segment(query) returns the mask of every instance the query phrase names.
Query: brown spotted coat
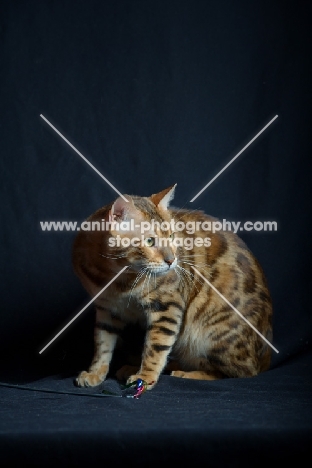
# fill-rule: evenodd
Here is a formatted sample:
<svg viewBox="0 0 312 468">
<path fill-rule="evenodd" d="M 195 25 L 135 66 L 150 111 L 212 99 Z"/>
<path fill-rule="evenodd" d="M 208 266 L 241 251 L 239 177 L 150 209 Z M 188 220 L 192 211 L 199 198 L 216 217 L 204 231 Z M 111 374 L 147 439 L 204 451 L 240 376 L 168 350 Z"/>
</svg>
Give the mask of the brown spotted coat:
<svg viewBox="0 0 312 468">
<path fill-rule="evenodd" d="M 144 347 L 139 368 L 126 365 L 117 374 L 118 379 L 128 379 L 128 383 L 140 377 L 149 383 L 149 388 L 153 387 L 166 367 L 171 370 L 171 375 L 178 377 L 210 380 L 225 377 L 251 377 L 269 368 L 271 349 L 267 344 L 213 289 L 194 272 L 193 266 L 251 323 L 268 340 L 272 340 L 272 305 L 265 277 L 259 264 L 245 244 L 237 235 L 228 231 L 208 232 L 200 229 L 191 235 L 184 231 L 173 234 L 178 238 L 210 238 L 210 246 L 193 247 L 189 250 L 175 244 L 171 230 L 162 230 L 157 227 L 153 230 L 145 233 L 145 239 L 168 238 L 168 246 L 158 247 L 149 240 L 141 247 L 110 247 L 108 239 L 141 237 L 140 231 L 123 232 L 115 230 L 90 232 L 80 231 L 74 243 L 73 256 L 74 268 L 82 283 L 91 296 L 95 296 L 125 265 L 129 267 L 96 299 L 95 350 L 93 361 L 88 371 L 81 372 L 77 379 L 78 386 L 96 386 L 106 378 L 117 338 L 127 324 L 137 322 L 146 330 Z M 121 198 L 97 211 L 87 220 L 92 221 L 113 220 L 117 222 L 134 219 L 136 225 L 143 221 L 188 221 L 202 222 L 217 220 L 201 212 L 167 208 L 174 192 L 174 186 L 148 198 L 127 195 L 128 204 Z"/>
</svg>

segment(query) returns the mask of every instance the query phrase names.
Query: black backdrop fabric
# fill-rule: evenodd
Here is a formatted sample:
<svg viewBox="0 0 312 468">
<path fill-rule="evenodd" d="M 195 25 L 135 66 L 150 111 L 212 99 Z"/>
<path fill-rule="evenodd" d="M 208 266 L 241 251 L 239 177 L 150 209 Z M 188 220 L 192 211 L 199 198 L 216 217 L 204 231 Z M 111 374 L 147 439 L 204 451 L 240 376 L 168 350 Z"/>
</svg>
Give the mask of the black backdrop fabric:
<svg viewBox="0 0 312 468">
<path fill-rule="evenodd" d="M 41 461 L 54 454 L 53 462 L 69 461 L 88 460 L 81 455 L 103 444 L 102 431 L 112 427 L 110 461 L 119 454 L 121 459 L 150 452 L 146 460 L 174 460 L 180 447 L 183 458 L 208 453 L 234 467 L 233 457 L 248 449 L 259 457 L 277 446 L 276 459 L 303 451 L 311 431 L 311 358 L 311 257 L 309 196 L 310 192 L 311 64 L 310 1 L 277 1 L 126 0 L 2 1 L 0 8 L 1 71 L 0 80 L 1 106 L 1 289 L 0 342 L 3 382 L 27 384 L 48 389 L 79 393 L 70 379 L 92 359 L 93 308 L 89 308 L 40 356 L 39 351 L 89 300 L 71 267 L 71 251 L 75 232 L 42 232 L 40 221 L 80 221 L 118 196 L 112 188 L 39 117 L 43 114 L 120 192 L 147 196 L 177 183 L 174 205 L 204 211 L 221 219 L 240 221 L 277 221 L 277 232 L 244 232 L 240 234 L 263 266 L 270 288 L 274 309 L 274 347 L 272 369 L 258 378 L 218 383 L 186 382 L 163 375 L 158 388 L 143 396 L 131 427 L 132 400 L 98 399 L 59 395 L 36 404 L 44 393 L 1 387 L 3 414 L 7 415 L 1 427 L 1 441 L 7 461 L 18 456 L 9 450 L 16 445 L 26 458 L 37 455 Z M 276 114 L 278 118 L 193 203 L 189 202 Z M 89 424 L 101 410 L 107 415 L 102 424 L 84 425 L 75 442 L 74 434 L 84 419 Z M 70 415 L 72 433 L 63 447 L 60 433 L 66 430 L 65 414 Z M 169 448 L 158 453 L 156 441 Z M 216 421 L 216 427 L 204 425 L 212 418 Z M 276 419 L 265 418 L 266 408 Z M 240 406 L 244 394 L 247 406 Z M 266 442 L 267 452 L 260 452 Z"/>
</svg>

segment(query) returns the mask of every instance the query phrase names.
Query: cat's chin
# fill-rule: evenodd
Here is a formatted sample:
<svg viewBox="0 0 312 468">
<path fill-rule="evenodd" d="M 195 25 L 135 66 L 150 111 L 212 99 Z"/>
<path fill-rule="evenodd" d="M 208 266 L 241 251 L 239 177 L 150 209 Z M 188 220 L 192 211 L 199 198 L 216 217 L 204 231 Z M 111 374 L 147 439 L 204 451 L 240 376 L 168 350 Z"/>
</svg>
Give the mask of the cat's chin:
<svg viewBox="0 0 312 468">
<path fill-rule="evenodd" d="M 157 268 L 149 270 L 151 271 L 151 272 L 157 276 L 163 276 L 173 271 L 175 271 L 175 268 L 171 266 L 167 266 L 169 267 L 161 268 L 157 269 Z"/>
<path fill-rule="evenodd" d="M 161 276 L 165 275 L 170 272 L 175 270 L 176 269 L 172 266 L 167 266 L 165 267 L 161 267 L 147 268 L 146 272 L 150 272 L 157 276 Z M 138 274 L 140 272 L 142 272 L 142 265 L 132 265 L 131 268 L 134 272 Z"/>
<path fill-rule="evenodd" d="M 170 268 L 166 268 L 168 269 L 157 270 L 155 271 L 151 270 L 153 274 L 154 273 L 157 276 L 162 276 L 168 274 L 166 273 L 170 273 L 168 272 L 173 270 Z"/>
</svg>

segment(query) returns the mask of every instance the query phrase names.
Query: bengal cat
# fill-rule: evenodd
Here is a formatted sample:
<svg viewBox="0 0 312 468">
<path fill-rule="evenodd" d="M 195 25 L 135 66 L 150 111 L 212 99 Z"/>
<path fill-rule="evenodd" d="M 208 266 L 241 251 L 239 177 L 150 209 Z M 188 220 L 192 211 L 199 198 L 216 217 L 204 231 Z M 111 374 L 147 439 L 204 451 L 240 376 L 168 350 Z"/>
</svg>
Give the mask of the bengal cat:
<svg viewBox="0 0 312 468">
<path fill-rule="evenodd" d="M 73 254 L 74 269 L 89 294 L 93 297 L 126 266 L 128 267 L 95 301 L 96 314 L 95 333 L 95 354 L 89 370 L 81 372 L 76 380 L 77 386 L 97 386 L 106 378 L 117 339 L 127 324 L 138 322 L 146 331 L 140 367 L 123 366 L 117 373 L 118 379 L 128 379 L 128 383 L 140 378 L 149 384 L 149 389 L 154 386 L 168 363 L 174 377 L 211 380 L 227 377 L 250 377 L 270 368 L 271 347 L 195 272 L 194 267 L 268 340 L 272 339 L 272 306 L 266 280 L 260 265 L 242 240 L 234 232 L 206 230 L 210 223 L 217 220 L 199 211 L 169 209 L 169 203 L 174 196 L 175 185 L 149 197 L 125 196 L 128 202 L 121 197 L 111 204 L 100 209 L 88 218 L 89 227 L 108 226 L 106 230 L 80 231 L 74 243 Z M 181 221 L 186 226 L 195 226 L 196 230 L 190 235 L 191 229 L 181 231 Z M 180 231 L 172 232 L 177 225 Z M 142 236 L 142 225 L 145 231 Z"/>
</svg>

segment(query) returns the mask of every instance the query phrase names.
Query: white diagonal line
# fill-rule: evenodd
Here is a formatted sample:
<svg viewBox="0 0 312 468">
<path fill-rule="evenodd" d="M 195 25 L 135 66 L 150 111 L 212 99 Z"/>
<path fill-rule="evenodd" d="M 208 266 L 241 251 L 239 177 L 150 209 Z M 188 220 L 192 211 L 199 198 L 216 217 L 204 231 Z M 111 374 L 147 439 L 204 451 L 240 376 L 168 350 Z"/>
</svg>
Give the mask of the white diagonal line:
<svg viewBox="0 0 312 468">
<path fill-rule="evenodd" d="M 276 353 L 280 353 L 279 352 L 262 334 L 244 317 L 227 299 L 209 282 L 196 268 L 192 266 L 193 270 L 214 290 L 237 314 L 258 334 Z"/>
<path fill-rule="evenodd" d="M 120 272 L 116 274 L 114 278 L 106 284 L 104 288 L 97 294 L 93 297 L 91 301 L 89 301 L 87 305 L 83 307 L 80 311 L 61 331 L 57 333 L 53 339 L 38 353 L 40 354 L 47 349 L 48 346 L 65 331 L 65 329 L 69 327 L 84 311 L 84 310 L 88 308 L 90 304 L 91 304 L 95 301 L 97 297 L 101 295 L 103 291 L 109 287 L 115 280 L 119 275 L 123 273 L 128 267 L 129 266 L 125 266 Z"/>
<path fill-rule="evenodd" d="M 73 145 L 73 144 L 68 141 L 61 133 L 61 132 L 54 127 L 41 113 L 40 117 L 47 122 L 50 127 L 71 147 L 94 171 L 110 186 L 127 202 L 129 201 L 123 196 L 112 183 L 95 168 Z"/>
<path fill-rule="evenodd" d="M 208 184 L 203 187 L 196 195 L 196 196 L 191 199 L 190 202 L 192 202 L 218 178 L 234 161 L 235 160 L 242 154 L 244 150 L 252 144 L 266 129 L 270 125 L 277 119 L 278 115 L 277 115 L 266 125 L 262 129 L 256 136 L 252 138 L 247 145 L 245 145 L 243 149 L 235 156 L 231 159 L 229 163 L 224 166 L 222 170 L 218 172 L 216 176 L 213 177 Z"/>
</svg>

